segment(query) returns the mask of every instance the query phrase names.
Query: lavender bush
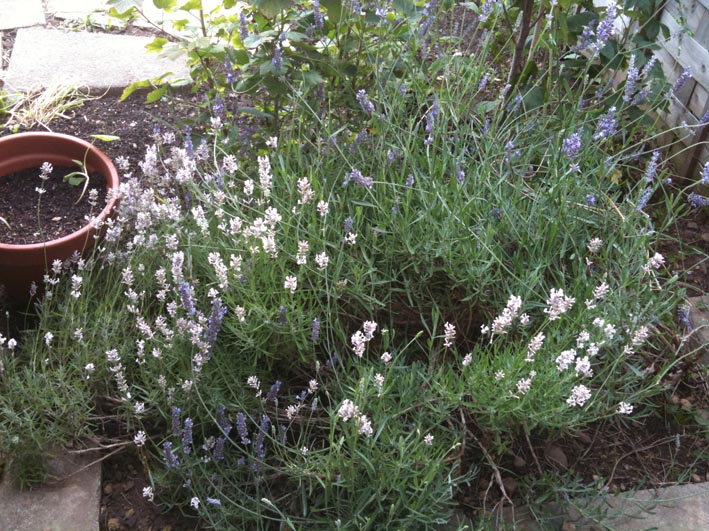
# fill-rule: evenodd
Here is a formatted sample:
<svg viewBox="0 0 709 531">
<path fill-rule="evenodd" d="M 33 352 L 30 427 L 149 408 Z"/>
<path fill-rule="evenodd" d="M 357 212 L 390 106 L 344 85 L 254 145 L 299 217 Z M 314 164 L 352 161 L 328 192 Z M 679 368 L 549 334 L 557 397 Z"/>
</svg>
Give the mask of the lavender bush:
<svg viewBox="0 0 709 531">
<path fill-rule="evenodd" d="M 666 186 L 667 164 L 638 142 L 639 125 L 627 111 L 624 87 L 588 100 L 592 82 L 568 96 L 562 90 L 543 107 L 527 108 L 523 95 L 511 108 L 503 95 L 495 102 L 484 101 L 491 39 L 482 33 L 475 55 L 452 39 L 438 41 L 438 58 L 420 62 L 416 44 L 398 59 L 410 65 L 404 79 L 385 67 L 373 69 L 371 89 L 356 92 L 357 107 L 323 114 L 295 89 L 292 118 L 276 137 L 265 130 L 244 155 L 226 123 L 213 119 L 202 124 L 203 135 L 157 132 L 142 161 L 132 161 L 125 171 L 119 213 L 106 224 L 106 238 L 92 258 L 58 265 L 48 277 L 37 330 L 29 332 L 20 346 L 1 341 L 2 382 L 0 446 L 10 455 L 39 453 L 48 446 L 94 430 L 95 417 L 110 414 L 122 427 L 121 439 L 148 458 L 153 485 L 146 496 L 193 511 L 215 528 L 264 529 L 432 529 L 450 522 L 458 485 L 476 478 L 491 452 L 499 456 L 517 437 L 575 432 L 602 418 L 636 419 L 651 412 L 664 375 L 678 359 L 660 332 L 671 328 L 683 295 L 656 244 L 682 206 L 681 197 Z M 646 213 L 652 202 L 663 202 L 663 217 Z M 59 375 L 64 387 L 46 385 Z M 436 34 L 422 22 L 428 39 Z"/>
</svg>

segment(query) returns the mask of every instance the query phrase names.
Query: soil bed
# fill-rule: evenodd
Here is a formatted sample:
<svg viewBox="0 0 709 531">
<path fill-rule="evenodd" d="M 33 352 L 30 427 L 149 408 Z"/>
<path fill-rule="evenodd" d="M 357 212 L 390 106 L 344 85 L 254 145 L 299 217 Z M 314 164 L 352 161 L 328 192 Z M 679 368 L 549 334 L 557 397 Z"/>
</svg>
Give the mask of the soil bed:
<svg viewBox="0 0 709 531">
<path fill-rule="evenodd" d="M 0 215 L 6 223 L 0 223 L 0 239 L 1 243 L 18 245 L 40 243 L 60 238 L 76 231 L 87 225 L 92 217 L 100 213 L 106 200 L 105 180 L 101 174 L 91 174 L 86 192 L 82 194 L 84 184 L 74 185 L 64 181 L 64 177 L 77 169 L 56 167 L 46 181 L 39 178 L 40 168 L 31 168 L 0 177 Z M 93 193 L 97 195 L 95 201 L 91 199 Z"/>
</svg>

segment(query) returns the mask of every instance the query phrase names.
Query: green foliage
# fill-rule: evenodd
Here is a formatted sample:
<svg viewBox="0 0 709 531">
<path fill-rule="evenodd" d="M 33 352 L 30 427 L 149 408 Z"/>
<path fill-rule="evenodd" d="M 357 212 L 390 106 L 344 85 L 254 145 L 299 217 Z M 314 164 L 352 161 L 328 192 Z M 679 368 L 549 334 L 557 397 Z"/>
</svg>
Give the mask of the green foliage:
<svg viewBox="0 0 709 531">
<path fill-rule="evenodd" d="M 405 45 L 415 36 L 415 24 L 422 10 L 410 1 L 396 2 L 376 16 L 374 4 L 366 4 L 361 12 L 352 12 L 353 3 L 329 0 L 318 5 L 310 1 L 259 0 L 247 4 L 242 10 L 235 9 L 234 2 L 220 2 L 208 13 L 199 1 L 188 2 L 178 7 L 176 2 L 160 2 L 157 6 L 168 11 L 185 11 L 185 18 L 172 23 L 174 33 L 171 38 L 157 37 L 147 46 L 147 51 L 160 53 L 171 58 L 186 57 L 195 90 L 206 84 L 211 97 L 233 91 L 254 97 L 261 108 L 271 114 L 273 122 L 278 125 L 281 113 L 288 113 L 296 99 L 305 99 L 310 106 L 317 105 L 317 95 L 324 90 L 332 95 L 341 93 L 343 97 L 337 104 L 352 102 L 356 88 L 369 86 L 376 66 L 394 62 L 400 57 Z M 122 97 L 127 97 L 136 90 L 156 86 L 147 98 L 153 101 L 164 95 L 168 80 L 163 76 L 159 79 L 139 81 L 126 88 Z M 130 18 L 143 14 L 140 1 L 111 0 L 113 16 Z M 405 64 L 398 62 L 399 69 Z"/>
<path fill-rule="evenodd" d="M 553 437 L 576 432 L 633 404 L 642 416 L 651 410 L 677 357 L 658 331 L 673 328 L 674 312 L 684 295 L 675 275 L 655 253 L 656 243 L 682 209 L 678 194 L 662 181 L 669 171 L 662 162 L 651 172 L 642 160 L 642 142 L 653 133 L 622 86 L 599 91 L 596 74 L 542 85 L 529 70 L 529 85 L 492 99 L 488 91 L 501 89 L 489 63 L 498 38 L 475 33 L 475 54 L 456 38 L 436 40 L 425 14 L 418 25 L 376 23 L 367 10 L 354 16 L 334 1 L 328 1 L 325 30 L 333 32 L 333 49 L 307 49 L 310 10 L 265 1 L 248 9 L 259 32 L 241 40 L 237 18 L 210 19 L 206 34 L 221 33 L 236 52 L 228 58 L 243 68 L 243 79 L 232 86 L 219 79 L 227 47 L 209 39 L 194 42 L 197 78 L 216 79 L 213 117 L 201 119 L 183 139 L 163 131 L 140 164 L 141 176 L 123 183 L 119 214 L 106 225 L 106 240 L 88 262 L 65 264 L 63 275 L 50 275 L 37 329 L 25 334 L 21 356 L 4 355 L 0 424 L 13 454 L 20 451 L 12 442 L 30 438 L 35 455 L 53 441 L 64 441 L 91 427 L 90 411 L 102 399 L 150 465 L 157 499 L 196 512 L 215 529 L 434 529 L 451 523 L 458 488 L 524 436 Z M 578 479 L 544 473 L 528 482 L 524 496 L 558 500 L 596 489 Z M 220 106 L 248 78 L 253 87 L 267 86 L 273 105 L 250 110 L 251 122 Z M 294 47 L 284 46 L 282 77 L 274 73 L 271 53 L 281 32 Z M 326 80 L 324 95 L 316 98 L 298 73 L 316 73 Z M 272 126 L 248 135 L 267 109 Z M 36 414 L 51 409 L 77 408 L 74 416 Z M 636 79 L 638 88 L 654 88 L 647 72 Z M 366 29 L 374 35 L 372 47 L 359 48 Z M 652 218 L 645 212 L 652 199 L 662 207 Z M 190 2 L 164 6 L 175 10 L 196 8 Z M 648 89 L 649 106 L 663 95 Z M 321 65 L 310 54 L 332 54 Z"/>
</svg>

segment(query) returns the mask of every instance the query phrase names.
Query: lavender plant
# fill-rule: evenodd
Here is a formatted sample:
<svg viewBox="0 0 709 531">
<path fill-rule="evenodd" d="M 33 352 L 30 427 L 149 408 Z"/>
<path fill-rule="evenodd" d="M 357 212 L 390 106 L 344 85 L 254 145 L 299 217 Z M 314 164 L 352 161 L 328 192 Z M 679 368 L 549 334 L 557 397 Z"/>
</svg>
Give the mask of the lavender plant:
<svg viewBox="0 0 709 531">
<path fill-rule="evenodd" d="M 373 84 L 351 95 L 358 105 L 343 112 L 319 113 L 304 93 L 293 90 L 292 120 L 245 155 L 220 122 L 203 123 L 204 138 L 159 131 L 122 186 L 118 216 L 105 222 L 106 238 L 90 260 L 57 265 L 48 277 L 38 330 L 29 333 L 2 373 L 2 412 L 19 410 L 30 398 L 4 390 L 26 387 L 29 375 L 61 374 L 64 385 L 83 398 L 79 419 L 0 416 L 0 448 L 19 449 L 6 441 L 31 439 L 31 433 L 56 433 L 59 440 L 91 428 L 92 407 L 107 396 L 130 444 L 150 462 L 153 484 L 147 495 L 191 510 L 215 528 L 433 529 L 451 522 L 457 488 L 523 435 L 575 432 L 602 418 L 637 418 L 650 412 L 676 357 L 660 332 L 671 328 L 684 294 L 655 245 L 681 205 L 681 198 L 663 183 L 668 170 L 658 154 L 647 165 L 632 158 L 642 148 L 629 129 L 625 89 L 609 88 L 619 105 L 612 113 L 603 103 L 583 101 L 587 86 L 567 97 L 562 91 L 545 107 L 509 106 L 503 95 L 495 105 L 481 105 L 489 69 L 485 62 L 493 38 L 480 36 L 479 54 L 468 58 L 457 41 L 439 42 L 440 57 L 430 63 L 415 60 L 420 50 L 415 43 L 402 60 L 413 66 L 401 79 L 389 67 L 372 68 Z M 666 218 L 646 214 L 652 198 L 663 198 Z M 39 453 L 49 441 L 45 434 L 27 446 Z M 639 183 L 622 177 L 629 169 L 645 175 Z"/>
</svg>

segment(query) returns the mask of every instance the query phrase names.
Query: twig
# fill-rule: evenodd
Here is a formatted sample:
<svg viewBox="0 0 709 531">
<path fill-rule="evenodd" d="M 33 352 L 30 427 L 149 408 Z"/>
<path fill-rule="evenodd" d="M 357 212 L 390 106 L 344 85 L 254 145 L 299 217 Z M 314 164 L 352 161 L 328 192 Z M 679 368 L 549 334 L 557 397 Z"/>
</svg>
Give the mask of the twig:
<svg viewBox="0 0 709 531">
<path fill-rule="evenodd" d="M 543 476 L 543 472 L 539 461 L 537 457 L 528 434 L 526 427 L 525 426 L 524 433 L 525 437 L 531 453 L 534 461 L 537 467 L 540 476 Z"/>
<path fill-rule="evenodd" d="M 487 450 L 482 444 L 475 434 L 471 431 L 471 435 L 478 446 L 482 451 L 485 457 L 493 471 L 496 482 L 497 482 L 503 496 L 510 504 L 514 508 L 514 504 L 508 495 L 504 486 L 501 475 L 500 471 Z"/>
<path fill-rule="evenodd" d="M 95 451 L 99 451 L 106 450 L 112 448 L 118 448 L 131 445 L 134 442 L 130 441 L 124 441 L 108 445 L 99 445 L 95 447 L 88 448 L 77 450 L 68 450 L 68 453 L 75 454 L 82 454 Z"/>
</svg>

